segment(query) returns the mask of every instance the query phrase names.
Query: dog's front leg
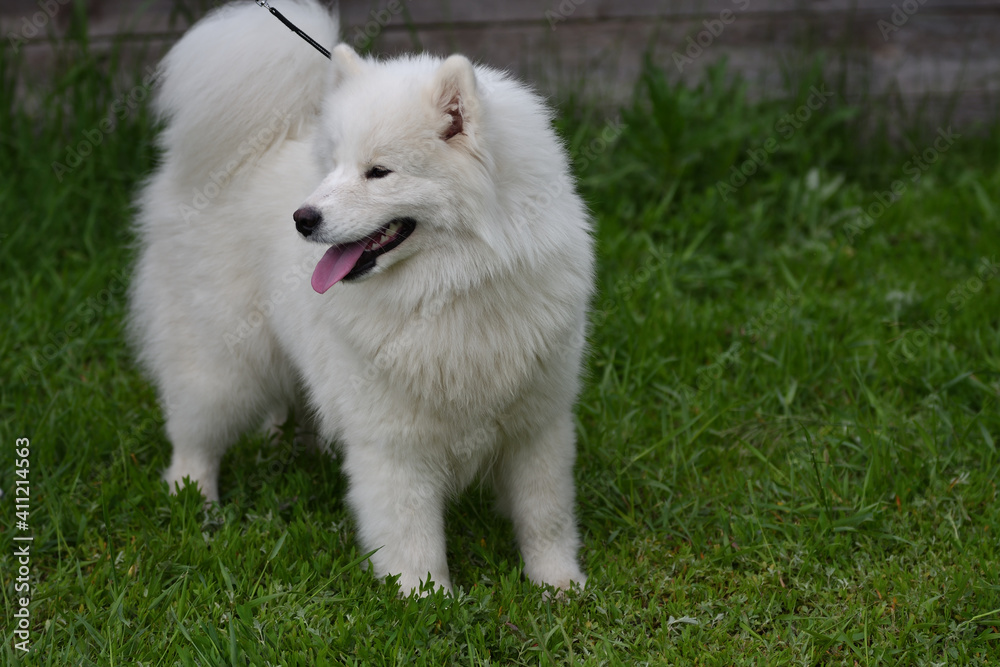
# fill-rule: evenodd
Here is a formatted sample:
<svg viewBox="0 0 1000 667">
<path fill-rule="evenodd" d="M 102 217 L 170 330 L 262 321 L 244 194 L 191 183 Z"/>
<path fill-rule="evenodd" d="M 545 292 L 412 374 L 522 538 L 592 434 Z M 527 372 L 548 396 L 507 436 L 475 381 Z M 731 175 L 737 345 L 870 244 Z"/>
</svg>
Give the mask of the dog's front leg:
<svg viewBox="0 0 1000 667">
<path fill-rule="evenodd" d="M 512 443 L 495 471 L 495 482 L 501 511 L 511 518 L 524 561 L 525 573 L 535 584 L 548 584 L 560 589 L 567 589 L 574 583 L 583 586 L 587 580 L 577 561 L 579 539 L 574 509 L 575 499 L 573 468 L 575 457 L 575 436 L 571 414 L 567 411 L 534 436 L 524 442 Z"/>
<path fill-rule="evenodd" d="M 438 587 L 451 590 L 446 558 L 444 523 L 444 507 L 447 487 L 439 469 L 427 462 L 406 456 L 398 450 L 389 453 L 382 447 L 346 447 L 345 464 L 350 486 L 347 498 L 357 518 L 361 546 L 365 551 L 378 550 L 369 558 L 377 576 L 400 575 L 399 586 L 404 595 L 417 591 L 429 579 Z"/>
</svg>

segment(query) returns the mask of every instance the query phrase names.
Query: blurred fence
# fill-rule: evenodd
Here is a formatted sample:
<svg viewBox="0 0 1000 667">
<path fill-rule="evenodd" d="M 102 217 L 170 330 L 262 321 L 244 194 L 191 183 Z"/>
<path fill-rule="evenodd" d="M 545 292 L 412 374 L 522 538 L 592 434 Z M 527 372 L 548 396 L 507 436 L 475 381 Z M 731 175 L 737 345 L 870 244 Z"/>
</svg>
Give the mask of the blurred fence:
<svg viewBox="0 0 1000 667">
<path fill-rule="evenodd" d="M 996 116 L 1000 79 L 1000 0 L 815 0 L 508 0 L 501 2 L 442 0 L 340 0 L 343 41 L 383 54 L 422 49 L 437 53 L 461 52 L 494 66 L 511 69 L 551 95 L 573 90 L 613 104 L 627 98 L 646 54 L 675 77 L 695 82 L 709 65 L 725 57 L 733 70 L 743 73 L 755 91 L 772 92 L 781 88 L 788 73 L 817 60 L 844 79 L 846 91 L 861 98 L 874 94 L 906 110 L 922 105 L 929 111 L 953 109 L 958 119 L 989 119 Z M 91 41 L 96 48 L 108 48 L 117 40 L 140 67 L 159 58 L 188 24 L 216 3 L 204 0 L 95 0 L 86 3 Z M 43 74 L 55 65 L 52 38 L 67 30 L 73 0 L 5 0 L 0 7 L 0 25 L 7 49 L 23 49 L 31 70 Z M 294 38 L 275 22 L 275 38 Z M 272 0 L 277 8 L 291 0 Z"/>
</svg>

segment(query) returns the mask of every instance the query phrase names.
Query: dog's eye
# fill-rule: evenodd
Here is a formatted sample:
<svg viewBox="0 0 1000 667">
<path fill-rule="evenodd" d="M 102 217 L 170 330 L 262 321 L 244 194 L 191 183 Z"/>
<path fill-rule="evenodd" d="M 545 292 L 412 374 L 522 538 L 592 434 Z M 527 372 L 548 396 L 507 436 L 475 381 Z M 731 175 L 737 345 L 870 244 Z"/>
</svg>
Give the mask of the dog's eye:
<svg viewBox="0 0 1000 667">
<path fill-rule="evenodd" d="M 365 179 L 374 179 L 383 178 L 393 172 L 392 171 L 384 167 L 376 165 L 370 168 L 365 174 Z"/>
</svg>

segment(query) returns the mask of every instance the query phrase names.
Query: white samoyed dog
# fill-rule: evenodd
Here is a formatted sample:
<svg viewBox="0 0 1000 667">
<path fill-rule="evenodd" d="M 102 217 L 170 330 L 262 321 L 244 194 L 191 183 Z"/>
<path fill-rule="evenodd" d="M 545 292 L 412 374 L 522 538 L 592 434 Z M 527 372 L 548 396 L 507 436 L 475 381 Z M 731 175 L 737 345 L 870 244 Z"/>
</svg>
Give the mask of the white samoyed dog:
<svg viewBox="0 0 1000 667">
<path fill-rule="evenodd" d="M 505 74 L 456 55 L 443 59 L 422 55 L 388 60 L 363 58 L 341 43 L 328 61 L 259 7 L 248 2 L 219 9 L 194 26 L 164 58 L 155 109 L 163 121 L 161 162 L 138 197 L 138 258 L 130 293 L 130 329 L 140 361 L 157 387 L 174 453 L 165 478 L 172 491 L 190 482 L 209 500 L 217 500 L 220 461 L 228 446 L 245 431 L 282 421 L 289 407 L 309 416 L 322 440 L 338 445 L 361 544 L 377 576 L 397 575 L 404 593 L 432 583 L 450 590 L 444 526 L 445 504 L 477 478 L 495 488 L 499 509 L 512 520 L 529 579 L 563 589 L 587 580 L 578 563 L 579 536 L 574 513 L 575 401 L 578 393 L 594 261 L 589 215 L 576 191 L 565 152 L 551 126 L 552 114 L 535 94 Z M 282 12 L 320 43 L 337 43 L 337 21 L 313 0 L 282 5 Z"/>
</svg>

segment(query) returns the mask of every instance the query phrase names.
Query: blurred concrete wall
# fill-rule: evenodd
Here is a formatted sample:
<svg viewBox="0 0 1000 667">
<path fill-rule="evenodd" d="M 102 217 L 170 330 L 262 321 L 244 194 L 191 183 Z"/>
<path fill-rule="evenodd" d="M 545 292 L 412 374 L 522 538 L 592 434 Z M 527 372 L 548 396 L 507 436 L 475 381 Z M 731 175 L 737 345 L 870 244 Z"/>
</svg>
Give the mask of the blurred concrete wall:
<svg viewBox="0 0 1000 667">
<path fill-rule="evenodd" d="M 848 92 L 861 99 L 873 95 L 905 111 L 923 105 L 929 112 L 953 110 L 957 119 L 993 119 L 1000 108 L 1000 0 L 508 0 L 501 2 L 446 0 L 340 0 L 343 39 L 357 47 L 388 54 L 421 49 L 436 53 L 461 52 L 491 65 L 511 69 L 551 95 L 576 90 L 613 105 L 627 98 L 646 54 L 674 77 L 696 82 L 710 64 L 724 58 L 750 82 L 753 92 L 779 92 L 787 74 L 819 59 L 830 74 L 844 75 Z M 93 46 L 109 50 L 116 39 L 126 58 L 140 64 L 157 60 L 190 22 L 216 3 L 209 0 L 96 0 L 85 3 Z M 23 52 L 32 70 L 42 76 L 58 64 L 52 40 L 65 32 L 72 11 L 72 0 L 5 0 L 0 7 L 0 26 L 7 48 Z M 276 22 L 276 38 L 296 38 Z M 272 0 L 277 9 L 291 0 Z"/>
</svg>

